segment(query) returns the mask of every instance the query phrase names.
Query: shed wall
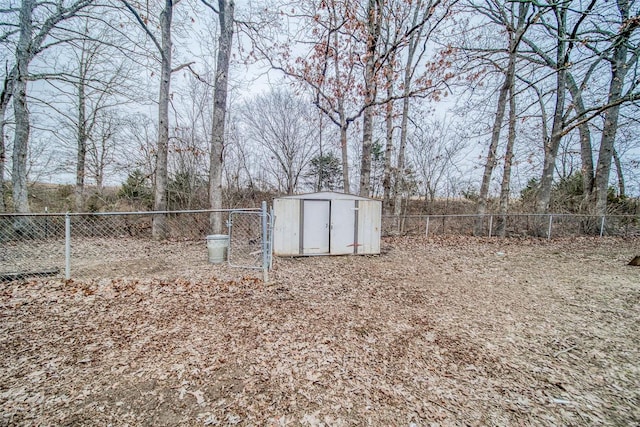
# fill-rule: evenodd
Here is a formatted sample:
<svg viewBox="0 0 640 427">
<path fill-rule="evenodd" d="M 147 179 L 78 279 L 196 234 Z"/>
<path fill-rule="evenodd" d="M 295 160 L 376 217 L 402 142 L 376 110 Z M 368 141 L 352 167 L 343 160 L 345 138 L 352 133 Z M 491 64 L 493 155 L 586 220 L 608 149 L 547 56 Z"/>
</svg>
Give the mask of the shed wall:
<svg viewBox="0 0 640 427">
<path fill-rule="evenodd" d="M 323 197 L 331 196 L 330 200 L 326 198 L 321 199 L 318 194 L 306 198 L 308 207 L 314 206 L 314 212 L 307 212 L 309 219 L 305 213 L 305 198 L 289 197 L 274 199 L 274 214 L 275 212 L 273 251 L 275 255 L 287 256 L 308 255 L 373 254 L 380 254 L 381 218 L 381 202 L 374 200 L 356 197 L 349 199 L 343 195 L 336 196 L 330 193 L 321 193 Z M 328 217 L 330 222 L 318 220 L 318 205 L 325 200 L 330 210 Z M 324 232 L 329 243 L 325 242 L 326 249 L 311 250 L 318 238 L 317 234 Z M 319 229 L 308 229 L 312 225 Z M 304 228 L 304 236 L 300 233 Z"/>
<path fill-rule="evenodd" d="M 301 201 L 297 199 L 274 199 L 274 206 L 275 217 L 274 226 L 274 246 L 273 250 L 275 255 L 295 255 L 299 254 L 300 242 L 300 205 Z"/>
<path fill-rule="evenodd" d="M 369 201 L 358 201 L 358 249 L 357 254 L 380 254 L 381 216 L 381 202 L 371 200 Z"/>
</svg>

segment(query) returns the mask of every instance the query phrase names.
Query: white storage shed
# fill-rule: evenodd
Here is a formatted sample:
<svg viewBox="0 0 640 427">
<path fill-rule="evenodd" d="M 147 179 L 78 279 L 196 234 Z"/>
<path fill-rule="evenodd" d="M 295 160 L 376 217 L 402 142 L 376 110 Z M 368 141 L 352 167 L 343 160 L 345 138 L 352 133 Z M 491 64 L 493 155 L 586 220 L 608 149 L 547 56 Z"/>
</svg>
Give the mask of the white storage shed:
<svg viewBox="0 0 640 427">
<path fill-rule="evenodd" d="M 288 256 L 358 254 L 380 254 L 381 218 L 381 201 L 348 194 L 332 192 L 320 192 L 308 194 L 289 196 L 274 199 L 274 230 L 273 251 L 275 255 Z"/>
</svg>

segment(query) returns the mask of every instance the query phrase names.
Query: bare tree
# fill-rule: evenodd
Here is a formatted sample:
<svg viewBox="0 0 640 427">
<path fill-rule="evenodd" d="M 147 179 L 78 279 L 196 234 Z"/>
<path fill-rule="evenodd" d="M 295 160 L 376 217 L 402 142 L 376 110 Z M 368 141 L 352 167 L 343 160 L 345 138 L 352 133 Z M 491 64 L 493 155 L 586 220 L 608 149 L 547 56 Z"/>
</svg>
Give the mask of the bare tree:
<svg viewBox="0 0 640 427">
<path fill-rule="evenodd" d="M 266 155 L 264 166 L 273 175 L 275 183 L 281 192 L 292 195 L 298 187 L 304 170 L 317 151 L 317 146 L 315 142 L 318 136 L 317 115 L 310 111 L 309 106 L 289 92 L 277 89 L 262 95 L 258 96 L 247 104 L 243 111 L 244 126 L 246 130 L 246 136 L 257 143 Z"/>
<path fill-rule="evenodd" d="M 521 97 L 523 106 L 517 116 L 524 121 L 532 117 L 540 117 L 541 125 L 538 131 L 543 141 L 542 177 L 537 188 L 537 212 L 548 212 L 559 149 L 563 140 L 575 130 L 579 131 L 583 180 L 586 198 L 596 184 L 591 139 L 592 131 L 602 129 L 601 142 L 606 139 L 605 149 L 598 150 L 603 161 L 601 170 L 606 171 L 605 163 L 611 168 L 612 151 L 606 149 L 610 141 L 603 137 L 614 133 L 619 127 L 612 118 L 617 115 L 616 109 L 632 104 L 638 97 L 636 77 L 638 50 L 637 35 L 638 21 L 632 12 L 635 2 L 607 3 L 592 0 L 584 2 L 566 0 L 541 2 L 537 1 L 505 2 L 494 0 L 468 1 L 475 11 L 481 11 L 489 23 L 503 27 L 510 40 L 519 42 L 515 57 L 513 78 L 508 79 L 510 68 L 508 58 L 492 45 L 478 46 L 478 50 L 464 49 L 475 62 L 482 61 L 500 70 L 505 75 L 499 94 L 491 141 L 486 159 L 479 201 L 479 213 L 485 212 L 492 172 L 501 157 L 498 152 L 499 142 L 506 139 L 500 211 L 504 212 L 510 186 L 508 181 L 513 147 L 511 136 L 515 134 L 511 109 L 509 114 L 507 138 L 500 137 L 507 105 L 513 105 L 512 97 Z M 605 63 L 618 64 L 610 70 L 610 77 L 603 73 Z M 527 10 L 524 28 L 518 14 Z M 518 28 L 524 29 L 519 40 L 510 35 L 518 36 Z M 605 172 L 607 184 L 601 193 L 606 195 L 609 177 Z M 491 34 L 483 34 L 482 40 L 491 40 Z M 604 132 L 605 123 L 609 123 L 609 132 Z M 526 92 L 533 94 L 533 98 L 525 98 Z M 516 79 L 523 83 L 519 88 L 515 84 Z M 597 125 L 602 119 L 602 126 Z"/>
<path fill-rule="evenodd" d="M 186 87 L 177 89 L 173 96 L 174 102 L 183 108 L 178 109 L 176 105 L 175 118 L 176 125 L 172 127 L 171 132 L 169 151 L 171 155 L 169 159 L 169 200 L 172 209 L 181 208 L 193 209 L 198 207 L 203 209 L 209 207 L 208 188 L 209 161 L 212 97 L 210 87 L 202 82 L 206 77 L 189 74 L 187 78 Z"/>
<path fill-rule="evenodd" d="M 28 69 L 31 62 L 38 54 L 50 46 L 45 43 L 47 38 L 60 23 L 73 17 L 82 9 L 92 4 L 92 0 L 76 0 L 67 5 L 61 0 L 55 1 L 55 7 L 49 8 L 50 1 L 24 0 L 20 6 L 18 23 L 19 29 L 19 36 L 15 52 L 15 65 L 9 73 L 10 82 L 6 89 L 7 94 L 12 94 L 14 107 L 15 125 L 12 159 L 12 176 L 14 209 L 18 212 L 29 212 L 27 181 L 27 161 L 30 127 L 27 94 L 27 82 L 30 78 Z M 41 7 L 42 11 L 38 16 L 44 19 L 40 22 L 35 20 L 35 11 Z M 8 103 L 8 95 L 3 97 L 4 101 Z M 51 42 L 54 46 L 59 42 L 55 40 Z"/>
<path fill-rule="evenodd" d="M 15 46 L 12 47 L 10 43 L 15 43 L 15 38 L 19 32 L 19 27 L 13 21 L 12 17 L 18 14 L 19 10 L 16 6 L 15 8 L 8 7 L 5 9 L 0 9 L 0 16 L 4 22 L 0 22 L 0 27 L 3 31 L 0 35 L 0 49 L 1 47 L 0 56 L 3 60 L 2 66 L 3 70 L 0 89 L 0 212 L 5 212 L 7 208 L 5 200 L 5 174 L 7 150 L 5 134 L 7 122 L 7 116 L 9 105 L 12 100 L 14 80 L 11 74 L 16 72 L 14 65 L 10 65 L 9 59 L 12 50 L 15 51 Z"/>
<path fill-rule="evenodd" d="M 364 107 L 363 112 L 362 149 L 361 158 L 359 195 L 366 197 L 370 196 L 371 176 L 371 163 L 373 132 L 374 111 L 373 106 L 377 98 L 377 88 L 378 82 L 377 69 L 379 58 L 377 55 L 379 51 L 379 44 L 381 33 L 383 10 L 383 0 L 368 0 L 366 12 L 365 26 L 366 30 L 366 45 L 364 53 L 365 58 L 363 88 L 364 96 L 363 103 Z"/>
<path fill-rule="evenodd" d="M 91 120 L 91 131 L 86 142 L 85 151 L 85 171 L 82 173 L 92 179 L 96 186 L 98 194 L 102 194 L 104 183 L 108 173 L 112 172 L 118 161 L 118 152 L 120 148 L 123 137 L 123 132 L 126 125 L 126 119 L 121 116 L 115 109 L 100 109 Z"/>
<path fill-rule="evenodd" d="M 247 32 L 251 39 L 254 54 L 260 59 L 266 60 L 273 69 L 279 70 L 299 83 L 302 88 L 310 90 L 313 95 L 314 105 L 327 116 L 329 120 L 339 128 L 339 137 L 341 154 L 343 189 L 348 194 L 351 190 L 351 186 L 348 137 L 350 126 L 362 115 L 362 110 L 357 110 L 354 100 L 360 97 L 360 83 L 358 76 L 361 66 L 358 38 L 352 36 L 359 26 L 355 13 L 359 6 L 353 2 L 331 1 L 319 3 L 312 1 L 299 2 L 292 16 L 286 3 L 281 3 L 282 8 L 263 20 L 272 24 L 268 27 L 253 25 L 247 27 Z M 312 40 L 311 44 L 304 48 L 308 52 L 298 55 L 294 47 L 302 38 Z M 297 20 L 300 26 L 291 33 L 288 19 Z"/>
<path fill-rule="evenodd" d="M 234 15 L 235 11 L 235 0 L 218 0 L 218 9 L 205 0 L 200 0 L 218 15 L 219 25 L 218 51 L 216 64 L 214 88 L 210 156 L 209 189 L 209 200 L 211 209 L 220 209 L 222 205 L 222 179 L 225 138 L 225 125 L 227 106 L 228 83 L 232 44 L 235 21 Z M 210 218 L 210 225 L 212 233 L 222 233 L 224 226 L 221 213 L 213 213 Z"/>
<path fill-rule="evenodd" d="M 516 104 L 516 96 L 514 92 L 515 82 L 512 82 L 509 89 L 509 109 L 507 142 L 505 150 L 504 162 L 499 203 L 498 212 L 501 216 L 498 219 L 496 226 L 496 234 L 501 237 L 506 237 L 506 226 L 509 201 L 511 186 L 511 170 L 513 162 L 515 140 L 516 136 L 516 121 L 517 117 Z"/>
<path fill-rule="evenodd" d="M 228 193 L 227 202 L 230 204 L 239 201 L 231 197 L 233 193 L 240 195 L 247 189 L 252 196 L 258 188 L 255 181 L 255 176 L 259 175 L 257 170 L 264 170 L 260 162 L 261 155 L 249 141 L 242 131 L 242 118 L 231 115 L 227 132 L 227 140 L 225 145 L 224 160 L 224 180 Z"/>
<path fill-rule="evenodd" d="M 387 103 L 385 110 L 385 124 L 386 130 L 385 141 L 384 164 L 382 185 L 383 187 L 383 200 L 382 207 L 384 216 L 390 214 L 391 199 L 392 167 L 392 157 L 394 145 L 393 143 L 394 131 L 394 100 Z M 386 66 L 384 75 L 385 79 L 387 93 L 387 97 L 391 98 L 393 94 L 394 72 L 393 65 L 396 59 L 392 59 Z"/>
<path fill-rule="evenodd" d="M 639 26 L 637 17 L 631 16 L 631 8 L 635 1 L 604 5 L 592 0 L 582 8 L 574 8 L 567 2 L 548 5 L 556 17 L 556 24 L 542 20 L 543 27 L 557 39 L 555 43 L 556 58 L 547 55 L 547 50 L 528 38 L 523 38 L 531 50 L 541 59 L 541 65 L 546 65 L 555 71 L 556 83 L 556 106 L 553 117 L 553 127 L 548 140 L 545 144 L 545 164 L 538 194 L 537 211 L 544 212 L 548 209 L 556 158 L 561 139 L 577 128 L 580 134 L 580 150 L 582 162 L 583 188 L 585 200 L 594 195 L 593 209 L 599 215 L 604 215 L 606 208 L 607 189 L 616 133 L 618 128 L 617 117 L 622 106 L 639 98 L 636 79 L 625 79 L 630 69 L 637 67 L 638 45 L 633 36 Z M 590 123 L 602 114 L 604 121 L 599 152 L 598 168 L 594 171 L 592 151 Z M 607 61 L 610 65 L 607 95 L 597 94 L 597 88 L 606 83 L 600 80 L 601 63 Z M 565 106 L 565 96 L 560 90 L 571 96 L 571 103 Z M 594 17 L 603 17 L 603 24 L 594 23 Z M 588 105 L 589 100 L 599 99 L 605 99 L 592 105 Z M 567 29 L 568 15 L 573 23 L 571 30 Z M 612 26 L 617 20 L 620 27 L 614 30 Z M 573 59 L 574 55 L 578 58 L 577 66 Z M 591 93 L 585 96 L 585 92 L 591 88 Z"/>
<path fill-rule="evenodd" d="M 434 59 L 433 63 L 428 65 L 426 72 L 420 72 L 418 68 L 424 64 L 424 59 L 427 52 L 429 43 L 433 34 L 444 20 L 448 17 L 450 9 L 456 2 L 452 1 L 442 2 L 438 0 L 430 0 L 425 2 L 421 1 L 416 2 L 413 10 L 409 7 L 407 13 L 411 17 L 410 26 L 418 29 L 410 35 L 407 41 L 406 60 L 403 72 L 402 89 L 402 106 L 400 132 L 400 141 L 395 172 L 393 192 L 395 198 L 394 203 L 394 214 L 397 218 L 401 213 L 402 199 L 405 170 L 405 154 L 409 132 L 408 127 L 410 112 L 411 91 L 416 87 L 432 87 L 436 89 L 443 83 L 439 79 L 445 82 L 451 78 L 453 74 L 445 73 L 452 50 L 448 48 L 443 49 Z M 440 91 L 434 90 L 434 98 L 438 98 Z"/>
<path fill-rule="evenodd" d="M 406 129 L 409 112 L 409 99 L 418 96 L 423 97 L 431 93 L 439 93 L 440 86 L 453 76 L 446 71 L 446 60 L 438 61 L 439 67 L 430 69 L 427 65 L 430 74 L 426 77 L 422 73 L 417 80 L 416 71 L 419 66 L 424 66 L 424 55 L 429 37 L 448 14 L 449 8 L 456 1 L 445 1 L 437 0 L 412 2 L 375 0 L 369 0 L 362 26 L 365 30 L 362 37 L 365 41 L 363 87 L 363 128 L 359 194 L 364 197 L 371 195 L 371 170 L 373 135 L 374 106 L 387 104 L 396 99 L 401 99 L 403 103 L 400 146 L 398 152 L 396 171 L 395 190 L 397 190 L 405 172 L 404 161 L 407 133 Z M 400 54 L 407 47 L 401 94 L 394 96 L 392 91 L 387 91 L 387 96 L 378 100 L 378 83 L 385 76 L 387 64 L 395 62 L 396 55 Z M 392 37 L 387 36 L 386 43 L 383 42 L 383 15 L 404 16 L 395 25 L 397 34 Z M 395 191 L 396 206 L 394 213 L 400 215 L 400 191 Z M 414 79 L 419 81 L 414 85 Z"/>
<path fill-rule="evenodd" d="M 447 117 L 440 120 L 433 118 L 422 119 L 423 112 L 417 112 L 410 121 L 412 130 L 408 136 L 408 148 L 407 157 L 409 162 L 414 166 L 417 176 L 421 183 L 421 189 L 425 196 L 425 203 L 434 202 L 438 193 L 443 190 L 447 180 L 457 171 L 457 164 L 465 157 L 466 139 L 459 137 L 452 120 Z"/>
<path fill-rule="evenodd" d="M 479 216 L 474 227 L 474 234 L 480 234 L 484 222 L 482 216 L 486 213 L 489 192 L 492 176 L 498 160 L 498 149 L 507 105 L 511 103 L 508 95 L 514 96 L 514 90 L 518 52 L 524 35 L 534 22 L 539 18 L 540 14 L 533 11 L 529 1 L 519 2 L 480 1 L 471 3 L 472 10 L 480 12 L 484 16 L 492 23 L 502 28 L 507 36 L 507 47 L 503 49 L 465 47 L 465 51 L 477 56 L 481 62 L 488 63 L 492 66 L 497 67 L 504 76 L 498 94 L 490 141 L 483 170 L 481 185 L 476 207 L 476 212 Z M 506 58 L 492 58 L 496 53 L 502 55 L 506 54 Z M 508 174 L 507 181 L 503 183 L 503 187 L 509 187 Z M 511 115 L 509 123 L 515 119 L 515 115 Z M 511 162 L 511 153 L 506 156 Z M 513 140 L 509 146 L 513 149 Z M 491 54 L 488 58 L 487 53 Z"/>
<path fill-rule="evenodd" d="M 613 158 L 616 169 L 617 177 L 618 195 L 621 199 L 628 197 L 632 194 L 639 194 L 638 177 L 640 170 L 640 158 L 636 155 L 640 146 L 640 141 L 637 137 L 640 120 L 636 119 L 636 111 L 634 107 L 626 109 L 634 117 L 632 118 L 621 112 L 619 129 L 616 135 L 616 148 L 613 154 Z"/>
<path fill-rule="evenodd" d="M 96 27 L 96 22 L 88 17 L 75 28 L 77 39 L 69 42 L 66 49 L 60 49 L 60 55 L 69 58 L 67 64 L 45 81 L 56 91 L 45 96 L 47 107 L 56 111 L 61 118 L 62 123 L 61 130 L 53 129 L 54 134 L 59 134 L 62 146 L 67 146 L 70 141 L 74 141 L 74 147 L 68 147 L 75 159 L 74 169 L 76 178 L 75 193 L 75 207 L 78 212 L 84 209 L 85 185 L 88 165 L 87 160 L 88 150 L 95 150 L 96 140 L 102 147 L 112 142 L 105 140 L 107 129 L 113 129 L 116 120 L 120 120 L 111 109 L 126 103 L 135 91 L 129 83 L 131 80 L 130 69 L 125 58 L 120 58 L 122 46 L 115 47 L 115 38 L 107 31 Z M 96 171 L 96 163 L 91 165 Z"/>
<path fill-rule="evenodd" d="M 118 150 L 123 153 L 119 158 L 115 166 L 118 169 L 127 171 L 131 169 L 138 170 L 144 175 L 145 179 L 151 180 L 155 173 L 156 162 L 155 157 L 155 145 L 158 139 L 157 134 L 157 125 L 151 118 L 146 115 L 140 114 L 135 114 L 126 119 L 122 130 L 123 140 L 128 141 Z"/>
<path fill-rule="evenodd" d="M 112 64 L 108 64 L 106 71 L 102 62 L 105 54 L 102 43 L 87 39 L 82 39 L 75 50 L 78 67 L 76 77 L 72 83 L 76 90 L 77 109 L 76 124 L 77 141 L 76 162 L 76 179 L 75 198 L 76 210 L 81 211 L 84 205 L 85 178 L 87 167 L 91 168 L 99 191 L 102 190 L 107 150 L 121 122 L 114 112 L 109 111 L 110 108 L 121 103 L 114 95 L 124 86 L 127 77 L 122 63 L 111 69 Z M 87 165 L 87 157 L 90 153 L 92 162 Z M 89 31 L 87 26 L 84 31 Z"/>
<path fill-rule="evenodd" d="M 611 166 L 611 162 L 615 152 L 614 143 L 617 131 L 621 105 L 619 101 L 624 98 L 626 76 L 629 70 L 638 63 L 638 57 L 640 53 L 640 48 L 638 44 L 630 45 L 633 36 L 640 26 L 640 16 L 631 14 L 633 5 L 637 3 L 633 0 L 618 0 L 616 4 L 619 15 L 620 26 L 612 41 L 609 54 L 605 56 L 610 66 L 610 80 L 607 103 L 611 105 L 604 113 L 604 126 L 602 131 L 597 166 L 595 173 L 595 214 L 602 216 L 606 215 L 607 201 L 607 195 Z M 640 85 L 636 79 L 632 84 L 632 88 Z"/>
<path fill-rule="evenodd" d="M 424 79 L 420 85 L 414 85 L 407 94 L 394 94 L 391 99 L 379 90 L 388 63 L 397 51 L 404 49 L 412 35 L 427 26 L 433 10 L 425 7 L 426 3 L 435 5 L 442 2 L 420 2 L 423 12 L 415 25 L 396 25 L 397 34 L 386 43 L 381 39 L 384 16 L 397 14 L 400 9 L 405 15 L 411 1 L 371 0 L 364 2 L 357 2 L 332 0 L 323 2 L 304 1 L 297 4 L 292 14 L 289 5 L 277 10 L 279 20 L 285 22 L 282 27 L 287 28 L 289 20 L 298 22 L 295 33 L 288 37 L 278 34 L 267 37 L 262 33 L 254 32 L 252 39 L 254 49 L 261 58 L 266 59 L 272 68 L 279 70 L 312 92 L 315 104 L 335 124 L 340 128 L 343 166 L 344 189 L 348 193 L 350 186 L 348 168 L 347 136 L 350 124 L 362 117 L 362 130 L 360 168 L 360 193 L 370 195 L 372 150 L 375 113 L 379 107 L 393 100 L 405 97 L 423 96 L 436 89 L 443 79 L 433 80 Z"/>
<path fill-rule="evenodd" d="M 181 68 L 172 69 L 172 25 L 174 8 L 181 0 L 164 0 L 162 9 L 159 14 L 158 24 L 160 33 L 159 37 L 152 31 L 147 18 L 149 14 L 148 5 L 144 10 L 146 18 L 142 17 L 139 11 L 141 7 L 127 0 L 121 0 L 124 5 L 131 13 L 137 22 L 143 29 L 155 46 L 160 56 L 160 85 L 158 99 L 158 138 L 156 150 L 155 184 L 154 195 L 154 211 L 165 211 L 167 207 L 168 161 L 169 129 L 169 111 L 171 76 L 172 72 Z M 161 213 L 153 216 L 152 234 L 154 239 L 161 240 L 166 238 L 167 234 L 166 216 Z"/>
<path fill-rule="evenodd" d="M 580 25 L 590 12 L 594 5 L 594 1 L 585 9 L 570 31 L 567 27 L 567 16 L 569 9 L 569 2 L 550 3 L 549 7 L 555 19 L 555 25 L 549 23 L 545 26 L 552 30 L 555 37 L 555 76 L 556 80 L 554 112 L 552 116 L 552 126 L 550 136 L 544 143 L 544 164 L 537 197 L 536 210 L 540 213 L 548 212 L 556 160 L 561 140 L 565 129 L 565 106 L 567 91 L 567 71 L 572 51 L 575 45 L 575 41 Z"/>
</svg>

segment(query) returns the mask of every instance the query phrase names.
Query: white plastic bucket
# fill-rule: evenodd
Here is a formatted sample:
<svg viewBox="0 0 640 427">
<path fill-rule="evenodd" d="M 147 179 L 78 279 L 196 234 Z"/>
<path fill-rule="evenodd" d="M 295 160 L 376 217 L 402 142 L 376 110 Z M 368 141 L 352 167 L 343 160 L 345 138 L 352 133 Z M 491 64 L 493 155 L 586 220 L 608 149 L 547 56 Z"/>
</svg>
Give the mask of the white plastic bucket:
<svg viewBox="0 0 640 427">
<path fill-rule="evenodd" d="M 229 243 L 229 235 L 208 235 L 206 238 L 207 242 L 208 256 L 209 262 L 216 264 L 222 263 L 227 260 L 227 250 Z"/>
</svg>

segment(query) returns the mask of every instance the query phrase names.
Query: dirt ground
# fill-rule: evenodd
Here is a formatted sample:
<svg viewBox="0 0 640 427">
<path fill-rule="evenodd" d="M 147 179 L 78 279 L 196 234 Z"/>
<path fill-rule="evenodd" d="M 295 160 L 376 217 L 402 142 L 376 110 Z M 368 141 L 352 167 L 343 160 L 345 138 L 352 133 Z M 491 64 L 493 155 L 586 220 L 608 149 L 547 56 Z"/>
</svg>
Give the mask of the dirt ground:
<svg viewBox="0 0 640 427">
<path fill-rule="evenodd" d="M 160 271 L 152 264 L 136 278 L 116 264 L 111 271 L 103 265 L 104 279 L 30 281 L 0 284 L 0 425 L 275 425 L 339 426 L 344 425 L 432 426 L 475 425 L 636 425 L 640 422 L 640 268 L 625 265 L 640 252 L 640 240 L 593 239 L 585 238 L 558 241 L 479 239 L 464 237 L 423 240 L 412 238 L 385 239 L 383 255 L 277 259 L 270 284 L 263 284 L 254 273 L 209 265 L 192 271 L 178 265 L 162 279 L 149 278 Z"/>
</svg>

